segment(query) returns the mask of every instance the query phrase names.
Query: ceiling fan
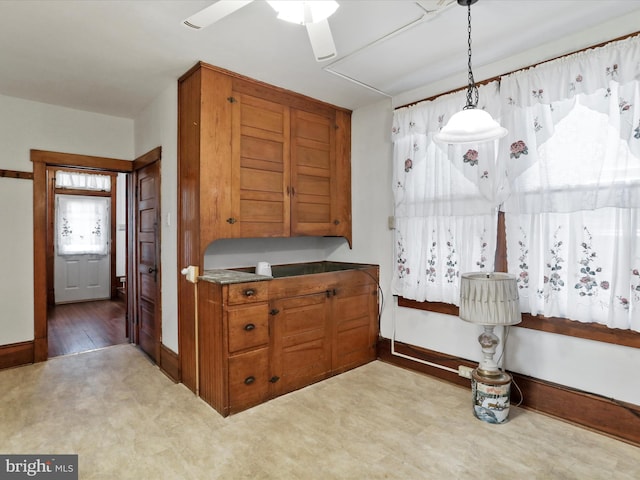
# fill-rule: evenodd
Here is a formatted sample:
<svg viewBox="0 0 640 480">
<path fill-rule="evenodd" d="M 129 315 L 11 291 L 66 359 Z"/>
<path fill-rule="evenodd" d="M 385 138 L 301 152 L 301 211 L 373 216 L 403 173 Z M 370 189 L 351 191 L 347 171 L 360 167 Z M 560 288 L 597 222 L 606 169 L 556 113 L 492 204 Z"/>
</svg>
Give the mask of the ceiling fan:
<svg viewBox="0 0 640 480">
<path fill-rule="evenodd" d="M 311 45 L 316 61 L 321 62 L 335 57 L 337 53 L 327 18 L 339 7 L 338 3 L 333 0 L 306 0 L 266 1 L 278 14 L 278 18 L 287 21 L 300 24 L 306 27 Z M 253 2 L 253 0 L 218 0 L 218 1 L 194 14 L 183 21 L 184 25 L 196 29 L 207 27 L 247 5 Z"/>
</svg>

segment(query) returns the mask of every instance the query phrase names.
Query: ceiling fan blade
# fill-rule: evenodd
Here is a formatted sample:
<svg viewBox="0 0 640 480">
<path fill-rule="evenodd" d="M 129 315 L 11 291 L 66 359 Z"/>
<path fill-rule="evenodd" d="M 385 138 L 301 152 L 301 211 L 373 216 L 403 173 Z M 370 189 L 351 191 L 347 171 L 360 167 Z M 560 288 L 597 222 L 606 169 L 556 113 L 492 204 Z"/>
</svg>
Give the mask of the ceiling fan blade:
<svg viewBox="0 0 640 480">
<path fill-rule="evenodd" d="M 326 19 L 315 23 L 307 23 L 306 26 L 309 38 L 317 62 L 325 61 L 334 57 L 338 54 L 337 53 L 328 21 Z"/>
<path fill-rule="evenodd" d="M 254 0 L 220 0 L 201 10 L 183 21 L 183 24 L 194 29 L 198 29 L 209 26 L 221 19 L 233 13 L 237 10 L 252 2 Z"/>
</svg>

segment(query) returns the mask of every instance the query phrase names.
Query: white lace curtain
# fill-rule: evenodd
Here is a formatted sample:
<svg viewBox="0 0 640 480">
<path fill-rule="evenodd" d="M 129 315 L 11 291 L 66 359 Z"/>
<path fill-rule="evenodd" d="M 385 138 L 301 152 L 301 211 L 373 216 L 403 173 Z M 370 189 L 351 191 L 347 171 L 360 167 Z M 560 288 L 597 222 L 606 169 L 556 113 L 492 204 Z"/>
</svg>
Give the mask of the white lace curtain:
<svg viewBox="0 0 640 480">
<path fill-rule="evenodd" d="M 111 177 L 108 175 L 81 173 L 62 171 L 56 171 L 55 177 L 56 183 L 56 188 L 63 188 L 76 189 L 111 192 Z"/>
<path fill-rule="evenodd" d="M 72 195 L 56 195 L 56 203 L 57 251 L 59 255 L 78 255 L 82 254 L 105 255 L 109 254 L 109 219 L 110 197 L 96 197 Z"/>
<path fill-rule="evenodd" d="M 509 270 L 518 276 L 522 312 L 604 324 L 614 328 L 640 330 L 640 225 L 638 221 L 640 204 L 640 38 L 632 38 L 546 63 L 501 79 L 502 123 L 510 131 L 502 155 L 508 157 L 507 170 L 512 192 L 505 204 Z"/>
<path fill-rule="evenodd" d="M 640 160 L 640 38 L 632 38 L 576 54 L 516 73 L 480 88 L 480 108 L 485 108 L 507 128 L 510 134 L 498 143 L 443 147 L 433 143 L 433 136 L 464 103 L 464 91 L 395 111 L 392 134 L 394 145 L 393 183 L 396 212 L 394 293 L 408 298 L 458 304 L 458 281 L 460 272 L 493 270 L 498 206 L 505 211 L 509 271 L 518 275 L 522 311 L 640 331 Z"/>
<path fill-rule="evenodd" d="M 395 111 L 392 134 L 394 143 L 394 186 L 396 229 L 395 261 L 396 267 L 393 280 L 393 293 L 421 301 L 426 300 L 459 304 L 459 272 L 474 271 L 492 271 L 494 264 L 497 217 L 497 207 L 505 192 L 504 167 L 497 164 L 496 143 L 448 147 L 437 144 L 432 139 L 452 115 L 465 106 L 465 92 L 459 92 Z M 499 113 L 499 93 L 496 82 L 480 88 L 481 107 L 495 116 Z"/>
</svg>

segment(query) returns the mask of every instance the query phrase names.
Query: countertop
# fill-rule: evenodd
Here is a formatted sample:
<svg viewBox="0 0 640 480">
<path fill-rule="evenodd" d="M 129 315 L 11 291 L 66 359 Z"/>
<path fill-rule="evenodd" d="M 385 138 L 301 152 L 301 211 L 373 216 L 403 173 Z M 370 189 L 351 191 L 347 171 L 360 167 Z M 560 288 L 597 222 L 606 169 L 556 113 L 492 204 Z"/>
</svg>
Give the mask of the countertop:
<svg viewBox="0 0 640 480">
<path fill-rule="evenodd" d="M 295 276 L 319 274 L 351 270 L 360 270 L 374 267 L 374 265 L 342 262 L 320 261 L 316 262 L 307 262 L 295 264 L 275 265 L 272 266 L 272 276 L 266 276 L 253 273 L 254 267 L 248 267 L 233 269 L 216 269 L 204 270 L 203 275 L 199 277 L 199 280 L 222 284 L 230 284 L 262 281 Z"/>
<path fill-rule="evenodd" d="M 267 280 L 271 280 L 273 277 L 254 274 L 235 270 L 219 269 L 212 269 L 210 270 L 204 270 L 203 275 L 199 276 L 199 280 L 222 284 L 232 284 Z"/>
</svg>

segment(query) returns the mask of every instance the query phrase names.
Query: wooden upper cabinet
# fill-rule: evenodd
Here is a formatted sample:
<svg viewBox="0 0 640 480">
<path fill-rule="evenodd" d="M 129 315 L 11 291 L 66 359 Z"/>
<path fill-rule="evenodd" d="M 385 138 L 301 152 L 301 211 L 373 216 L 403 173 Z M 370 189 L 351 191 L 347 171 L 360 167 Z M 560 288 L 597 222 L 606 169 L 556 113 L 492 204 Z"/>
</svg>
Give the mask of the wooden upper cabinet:
<svg viewBox="0 0 640 480">
<path fill-rule="evenodd" d="M 179 80 L 179 189 L 180 215 L 188 220 L 182 224 L 197 229 L 184 233 L 184 252 L 197 250 L 201 260 L 208 245 L 217 239 L 304 236 L 343 236 L 351 245 L 350 111 L 343 109 L 200 62 Z M 193 258 L 187 263 L 186 253 L 181 263 L 199 265 Z"/>
</svg>

